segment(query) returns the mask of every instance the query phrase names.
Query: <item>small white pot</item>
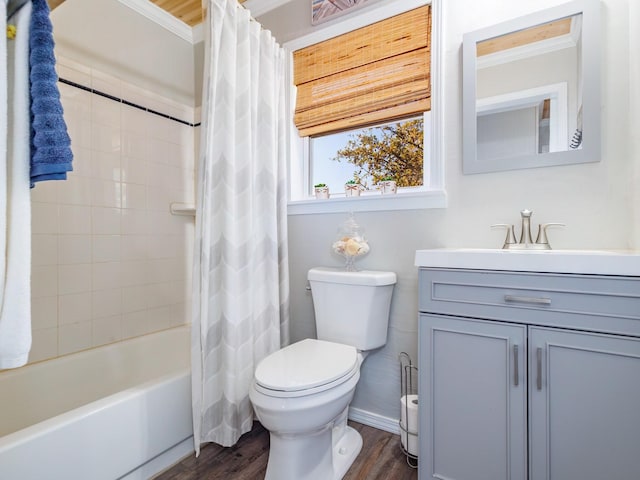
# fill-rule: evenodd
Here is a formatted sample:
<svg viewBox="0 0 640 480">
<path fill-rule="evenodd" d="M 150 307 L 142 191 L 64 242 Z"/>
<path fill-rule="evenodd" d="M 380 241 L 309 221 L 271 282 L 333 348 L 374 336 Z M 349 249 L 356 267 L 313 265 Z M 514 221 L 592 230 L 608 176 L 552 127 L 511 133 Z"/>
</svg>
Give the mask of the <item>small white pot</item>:
<svg viewBox="0 0 640 480">
<path fill-rule="evenodd" d="M 396 182 L 391 180 L 389 181 L 384 181 L 380 183 L 381 189 L 381 193 L 384 194 L 395 194 L 397 193 L 397 189 Z"/>
<path fill-rule="evenodd" d="M 361 188 L 359 184 L 345 184 L 344 189 L 345 187 L 345 196 L 348 197 L 359 197 L 361 192 Z"/>
<path fill-rule="evenodd" d="M 315 193 L 315 197 L 318 199 L 328 199 L 330 195 L 329 192 L 329 188 L 325 186 L 326 187 L 315 187 L 314 189 Z"/>
</svg>

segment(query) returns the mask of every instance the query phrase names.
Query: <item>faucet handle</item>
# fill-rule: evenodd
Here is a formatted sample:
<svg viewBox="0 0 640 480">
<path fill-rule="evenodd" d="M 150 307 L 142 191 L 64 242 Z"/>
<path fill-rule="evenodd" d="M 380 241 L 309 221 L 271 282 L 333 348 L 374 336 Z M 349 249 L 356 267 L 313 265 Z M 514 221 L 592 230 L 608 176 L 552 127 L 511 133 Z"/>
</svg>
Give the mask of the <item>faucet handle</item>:
<svg viewBox="0 0 640 480">
<path fill-rule="evenodd" d="M 502 248 L 504 249 L 508 249 L 510 244 L 511 245 L 516 243 L 514 228 L 514 226 L 510 224 L 493 224 L 490 228 L 502 228 L 500 227 L 506 228 L 506 236 L 504 244 Z"/>
<path fill-rule="evenodd" d="M 547 245 L 550 250 L 549 240 L 548 242 L 547 231 L 548 227 L 558 226 L 565 227 L 566 225 L 562 223 L 548 223 L 544 224 L 540 224 L 538 228 L 538 233 L 536 239 L 535 244 Z"/>
</svg>

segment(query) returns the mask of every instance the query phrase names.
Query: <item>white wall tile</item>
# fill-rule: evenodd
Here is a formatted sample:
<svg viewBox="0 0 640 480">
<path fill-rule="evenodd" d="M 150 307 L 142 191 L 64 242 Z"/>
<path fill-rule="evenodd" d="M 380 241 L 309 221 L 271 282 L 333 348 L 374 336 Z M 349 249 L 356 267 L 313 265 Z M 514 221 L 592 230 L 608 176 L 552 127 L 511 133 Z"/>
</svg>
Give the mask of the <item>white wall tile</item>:
<svg viewBox="0 0 640 480">
<path fill-rule="evenodd" d="M 121 210 L 117 208 L 93 207 L 91 209 L 91 233 L 94 235 L 119 235 L 121 232 Z"/>
<path fill-rule="evenodd" d="M 92 323 L 89 321 L 85 322 L 63 325 L 58 328 L 58 344 L 59 354 L 62 355 L 75 352 L 89 348 L 92 346 Z"/>
<path fill-rule="evenodd" d="M 143 335 L 150 332 L 151 330 L 148 320 L 149 316 L 148 310 L 132 312 L 123 314 L 122 319 L 122 338 L 128 338 Z"/>
<path fill-rule="evenodd" d="M 147 181 L 146 165 L 146 161 L 142 159 L 132 157 L 122 156 L 121 163 L 122 181 L 135 184 L 146 185 Z"/>
<path fill-rule="evenodd" d="M 122 314 L 122 288 L 113 288 L 115 289 L 99 290 L 94 290 L 92 293 L 92 319 Z"/>
<path fill-rule="evenodd" d="M 32 339 L 32 343 L 31 350 L 29 354 L 29 363 L 32 363 L 56 357 L 58 354 L 58 327 L 54 328 L 50 328 L 37 330 L 33 330 Z"/>
<path fill-rule="evenodd" d="M 115 127 L 93 123 L 92 122 L 91 135 L 91 147 L 95 150 L 99 151 L 116 153 L 121 151 L 121 142 L 120 129 Z"/>
<path fill-rule="evenodd" d="M 116 315 L 108 317 L 99 318 L 92 320 L 92 346 L 98 346 L 116 342 L 122 339 L 122 315 Z"/>
<path fill-rule="evenodd" d="M 106 152 L 94 151 L 92 156 L 91 169 L 91 176 L 98 179 L 117 182 L 121 181 L 121 163 L 120 154 L 116 152 Z"/>
<path fill-rule="evenodd" d="M 72 163 L 73 171 L 68 174 L 68 177 L 73 176 L 78 176 L 87 177 L 91 176 L 92 158 L 92 152 L 90 148 L 80 146 L 72 142 L 73 161 Z M 52 184 L 56 183 L 61 185 L 65 182 L 43 182 L 48 184 Z"/>
<path fill-rule="evenodd" d="M 121 197 L 122 185 L 120 182 L 105 180 L 97 178 L 93 178 L 91 181 L 91 205 L 94 206 L 120 208 L 122 205 Z"/>
<path fill-rule="evenodd" d="M 32 298 L 31 303 L 31 318 L 33 331 L 57 327 L 58 323 L 58 296 L 49 296 L 47 297 L 42 297 Z"/>
<path fill-rule="evenodd" d="M 91 291 L 92 285 L 91 264 L 77 264 L 75 265 L 60 265 L 58 268 L 58 289 L 59 295 L 64 295 L 68 294 L 86 292 Z"/>
<path fill-rule="evenodd" d="M 60 234 L 91 234 L 91 207 L 84 205 L 59 205 L 59 230 Z"/>
<path fill-rule="evenodd" d="M 60 265 L 79 264 L 89 264 L 92 260 L 92 237 L 89 235 L 60 235 L 58 245 L 58 257 Z"/>
<path fill-rule="evenodd" d="M 148 270 L 146 261 L 121 261 L 122 283 L 122 287 L 127 287 L 144 285 L 148 283 L 148 276 L 147 272 Z"/>
<path fill-rule="evenodd" d="M 94 95 L 92 99 L 92 115 L 91 119 L 93 123 L 114 127 L 119 130 L 120 129 L 121 115 L 121 104 L 108 98 L 97 95 Z"/>
<path fill-rule="evenodd" d="M 122 307 L 123 313 L 128 313 L 146 310 L 148 305 L 147 298 L 147 285 L 128 286 L 122 290 Z"/>
<path fill-rule="evenodd" d="M 142 235 L 148 233 L 149 227 L 149 221 L 147 213 L 143 210 L 125 209 L 127 210 L 122 210 L 122 235 Z"/>
<path fill-rule="evenodd" d="M 144 210 L 146 207 L 146 190 L 145 185 L 129 183 L 122 183 L 122 208 Z"/>
<path fill-rule="evenodd" d="M 128 260 L 143 260 L 147 259 L 147 251 L 148 235 L 121 235 L 121 258 L 123 261 Z"/>
<path fill-rule="evenodd" d="M 169 164 L 169 158 L 173 156 L 172 150 L 175 150 L 175 145 L 170 143 L 163 139 L 151 138 L 149 141 L 149 161 L 154 164 Z"/>
<path fill-rule="evenodd" d="M 122 153 L 124 156 L 142 159 L 146 158 L 149 152 L 148 142 L 145 135 L 136 132 L 122 131 Z"/>
<path fill-rule="evenodd" d="M 33 202 L 31 208 L 31 214 L 32 234 L 57 234 L 59 231 L 59 206 L 56 204 Z"/>
<path fill-rule="evenodd" d="M 58 265 L 53 266 L 32 266 L 31 283 L 31 292 L 32 298 L 46 297 L 58 295 Z"/>
<path fill-rule="evenodd" d="M 122 277 L 121 272 L 121 266 L 120 262 L 110 262 L 106 263 L 96 263 L 92 264 L 92 282 L 93 290 L 99 290 L 117 288 L 121 286 Z"/>
<path fill-rule="evenodd" d="M 147 285 L 148 305 L 149 308 L 154 308 L 171 305 L 171 304 L 176 303 L 176 294 L 174 291 L 172 282 L 165 282 L 163 283 L 155 283 Z"/>
<path fill-rule="evenodd" d="M 76 323 L 89 321 L 92 317 L 92 292 L 84 292 L 82 293 L 77 293 L 64 295 L 60 295 L 58 298 L 59 325 Z"/>
<path fill-rule="evenodd" d="M 92 238 L 92 260 L 94 263 L 109 262 L 119 262 L 121 259 L 121 235 L 94 235 Z"/>
<path fill-rule="evenodd" d="M 81 205 L 86 205 L 90 204 L 91 196 L 91 186 L 90 179 L 86 177 L 69 174 L 67 180 L 63 182 L 61 182 L 58 191 L 59 202 L 62 204 Z"/>
<path fill-rule="evenodd" d="M 171 190 L 156 186 L 146 184 L 147 194 L 147 200 L 148 210 L 158 211 L 161 210 L 165 210 L 169 208 L 170 203 L 175 201 Z"/>
<path fill-rule="evenodd" d="M 150 130 L 152 123 L 151 117 L 157 117 L 135 107 L 123 105 L 121 111 L 121 119 L 122 131 L 134 133 L 144 137 Z M 128 100 L 134 102 L 132 100 Z"/>
<path fill-rule="evenodd" d="M 176 256 L 177 252 L 179 252 L 180 238 L 176 235 L 157 235 L 149 237 L 148 250 L 148 258 L 153 259 L 171 258 Z"/>
<path fill-rule="evenodd" d="M 49 265 L 57 265 L 58 261 L 58 236 L 50 234 L 33 234 L 31 239 L 32 243 L 32 265 L 36 266 Z"/>
<path fill-rule="evenodd" d="M 184 261 L 185 260 L 174 257 L 170 258 L 149 260 L 148 264 L 149 280 L 151 282 L 168 282 L 180 280 L 184 279 Z"/>
<path fill-rule="evenodd" d="M 31 201 L 33 202 L 58 203 L 58 188 L 61 182 L 57 181 L 46 181 L 44 182 L 38 182 L 35 187 L 31 191 Z"/>
<path fill-rule="evenodd" d="M 156 330 L 160 330 L 176 326 L 175 311 L 171 305 L 154 308 L 150 308 L 148 311 L 149 316 L 148 316 L 151 327 L 154 331 Z"/>
</svg>

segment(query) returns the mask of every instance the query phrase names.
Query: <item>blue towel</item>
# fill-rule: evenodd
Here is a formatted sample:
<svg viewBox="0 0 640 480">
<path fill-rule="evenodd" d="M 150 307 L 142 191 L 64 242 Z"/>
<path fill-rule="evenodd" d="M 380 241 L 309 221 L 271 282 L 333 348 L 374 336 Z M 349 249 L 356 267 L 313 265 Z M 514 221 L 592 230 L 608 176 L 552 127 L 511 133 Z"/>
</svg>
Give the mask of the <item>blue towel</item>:
<svg viewBox="0 0 640 480">
<path fill-rule="evenodd" d="M 55 64 L 53 30 L 49 15 L 50 11 L 46 0 L 32 0 L 32 11 L 29 42 L 30 52 L 29 56 L 31 109 L 31 159 L 30 172 L 31 188 L 38 181 L 66 179 L 66 172 L 72 171 L 72 160 L 71 141 L 68 134 L 57 84 L 58 78 L 55 69 Z"/>
</svg>

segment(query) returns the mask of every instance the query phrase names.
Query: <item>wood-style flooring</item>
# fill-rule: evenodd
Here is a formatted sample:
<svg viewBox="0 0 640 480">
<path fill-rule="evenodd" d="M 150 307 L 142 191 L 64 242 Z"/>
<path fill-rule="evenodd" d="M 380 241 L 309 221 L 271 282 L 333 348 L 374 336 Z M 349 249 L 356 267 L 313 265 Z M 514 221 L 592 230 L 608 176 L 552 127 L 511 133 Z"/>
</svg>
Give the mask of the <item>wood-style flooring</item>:
<svg viewBox="0 0 640 480">
<path fill-rule="evenodd" d="M 257 421 L 252 431 L 242 436 L 235 446 L 226 448 L 213 444 L 203 446 L 199 458 L 192 455 L 155 477 L 156 480 L 260 480 L 264 478 L 268 458 L 269 434 Z M 343 480 L 417 480 L 417 470 L 409 466 L 399 444 L 399 436 L 354 422 L 348 422 L 352 427 L 359 431 L 363 439 L 363 448 Z"/>
</svg>

